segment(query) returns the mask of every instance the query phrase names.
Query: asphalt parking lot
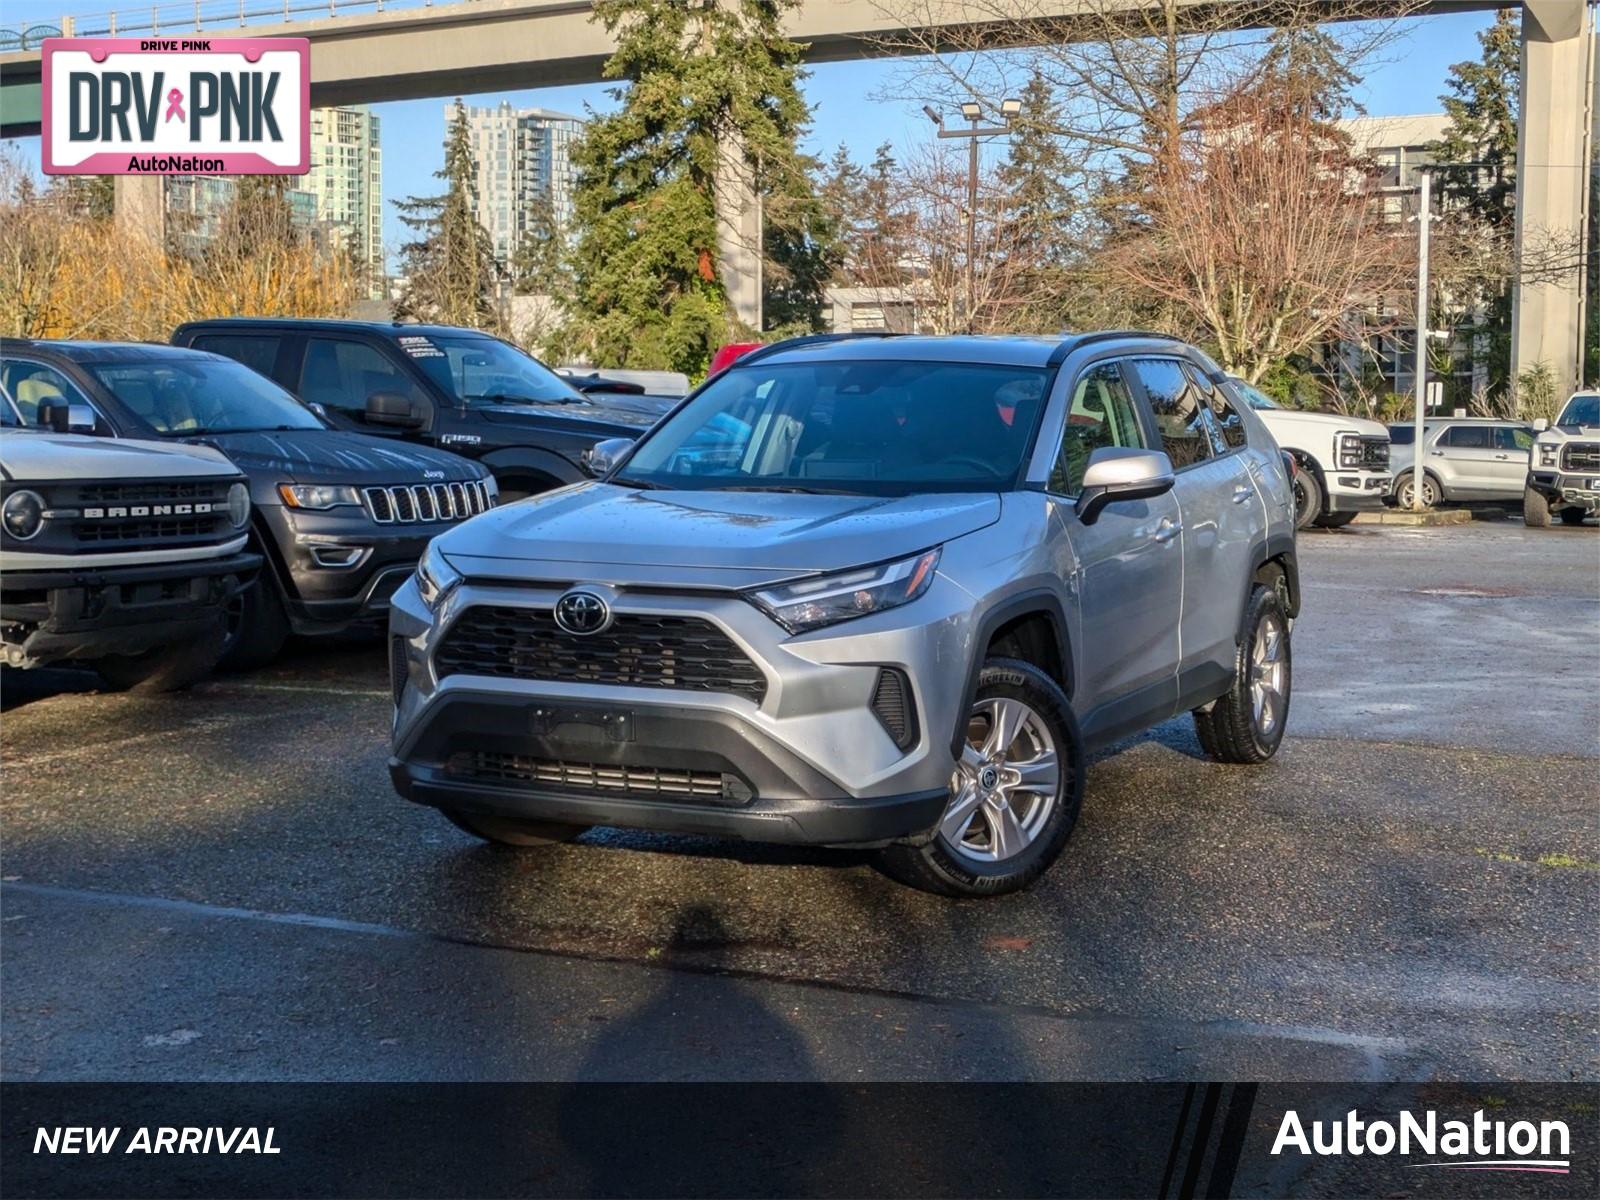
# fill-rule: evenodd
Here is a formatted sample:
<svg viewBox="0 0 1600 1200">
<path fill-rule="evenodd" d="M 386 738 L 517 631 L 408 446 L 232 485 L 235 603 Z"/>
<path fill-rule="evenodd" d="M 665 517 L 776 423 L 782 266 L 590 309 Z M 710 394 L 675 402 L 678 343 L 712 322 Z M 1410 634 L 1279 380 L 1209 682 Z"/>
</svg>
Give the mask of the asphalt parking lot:
<svg viewBox="0 0 1600 1200">
<path fill-rule="evenodd" d="M 902 889 L 860 856 L 598 830 L 571 846 L 520 854 L 486 847 L 391 793 L 385 769 L 388 698 L 380 645 L 299 646 L 275 668 L 155 699 L 97 693 L 92 678 L 61 671 L 5 675 L 0 969 L 5 979 L 0 1055 L 7 1079 L 1512 1079 L 1595 1079 L 1600 1059 L 1600 536 L 1593 528 L 1531 531 L 1505 522 L 1423 530 L 1356 526 L 1300 539 L 1306 607 L 1294 633 L 1295 691 L 1288 738 L 1274 763 L 1254 770 L 1202 762 L 1186 717 L 1112 750 L 1092 766 L 1083 818 L 1060 864 L 1031 892 L 997 901 L 954 903 Z"/>
</svg>

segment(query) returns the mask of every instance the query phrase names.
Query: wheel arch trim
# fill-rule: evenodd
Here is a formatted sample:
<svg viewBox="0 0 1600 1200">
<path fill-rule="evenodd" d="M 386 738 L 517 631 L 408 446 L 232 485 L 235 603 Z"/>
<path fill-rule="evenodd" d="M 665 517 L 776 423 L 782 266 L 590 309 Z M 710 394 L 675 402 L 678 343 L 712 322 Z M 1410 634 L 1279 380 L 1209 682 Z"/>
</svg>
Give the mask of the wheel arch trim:
<svg viewBox="0 0 1600 1200">
<path fill-rule="evenodd" d="M 1063 691 L 1070 700 L 1074 678 L 1071 641 L 1060 596 L 1049 587 L 1038 587 L 1011 596 L 994 604 L 975 622 L 971 656 L 950 742 L 952 757 L 957 758 L 966 739 L 965 733 L 988 646 L 997 630 L 1018 618 L 1037 614 L 1044 616 L 1052 626 L 1060 661 L 1058 665 Z"/>
</svg>

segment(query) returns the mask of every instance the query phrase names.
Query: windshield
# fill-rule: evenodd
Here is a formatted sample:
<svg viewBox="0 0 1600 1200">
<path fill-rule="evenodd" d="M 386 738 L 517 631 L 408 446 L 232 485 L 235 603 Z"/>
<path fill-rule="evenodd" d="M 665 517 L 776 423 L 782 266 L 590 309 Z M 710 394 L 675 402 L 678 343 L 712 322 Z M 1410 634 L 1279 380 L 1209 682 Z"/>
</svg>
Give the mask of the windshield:
<svg viewBox="0 0 1600 1200">
<path fill-rule="evenodd" d="M 1230 377 L 1230 381 L 1252 409 L 1259 410 L 1270 410 L 1280 408 L 1279 404 L 1257 388 L 1241 379 L 1234 377 Z"/>
<path fill-rule="evenodd" d="M 584 397 L 553 372 L 528 355 L 501 341 L 484 336 L 400 335 L 400 346 L 429 377 L 457 402 L 469 407 L 515 403 L 585 403 Z"/>
<path fill-rule="evenodd" d="M 1579 427 L 1600 426 L 1600 394 L 1590 393 L 1588 394 L 1577 394 L 1571 397 L 1562 411 L 1556 424 L 1567 427 Z"/>
<path fill-rule="evenodd" d="M 255 371 L 231 360 L 208 355 L 133 362 L 88 363 L 86 367 L 119 401 L 160 435 L 177 437 L 213 433 L 327 428 L 320 419 L 291 395 Z"/>
<path fill-rule="evenodd" d="M 829 492 L 872 495 L 901 495 L 933 491 L 995 491 L 1014 487 L 1041 411 L 1051 372 L 1043 368 L 941 362 L 872 360 L 735 367 L 714 378 L 694 399 L 647 433 L 614 482 L 650 487 Z"/>
</svg>

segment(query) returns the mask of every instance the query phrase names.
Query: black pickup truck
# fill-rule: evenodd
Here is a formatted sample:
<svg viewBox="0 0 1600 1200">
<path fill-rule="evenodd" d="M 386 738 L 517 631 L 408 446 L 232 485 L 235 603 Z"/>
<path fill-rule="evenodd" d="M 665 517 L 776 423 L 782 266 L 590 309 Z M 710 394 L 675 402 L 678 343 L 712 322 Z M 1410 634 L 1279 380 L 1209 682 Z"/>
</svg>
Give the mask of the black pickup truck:
<svg viewBox="0 0 1600 1200">
<path fill-rule="evenodd" d="M 228 356 L 275 380 L 340 428 L 438 447 L 478 460 L 495 476 L 504 502 L 588 478 L 582 456 L 594 444 L 615 437 L 636 437 L 658 414 L 633 402 L 608 403 L 604 395 L 585 395 L 516 346 L 476 330 L 448 326 L 318 319 L 225 318 L 186 323 L 172 334 L 172 343 Z"/>
</svg>

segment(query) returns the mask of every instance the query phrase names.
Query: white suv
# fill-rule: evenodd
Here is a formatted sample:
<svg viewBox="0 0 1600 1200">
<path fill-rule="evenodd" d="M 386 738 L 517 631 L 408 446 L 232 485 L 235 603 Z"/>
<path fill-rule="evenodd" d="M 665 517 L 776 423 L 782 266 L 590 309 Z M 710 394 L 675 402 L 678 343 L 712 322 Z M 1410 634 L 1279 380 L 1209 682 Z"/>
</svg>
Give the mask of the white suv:
<svg viewBox="0 0 1600 1200">
<path fill-rule="evenodd" d="M 1600 392 L 1581 392 L 1571 396 L 1553 426 L 1537 421 L 1534 426 L 1536 434 L 1524 492 L 1524 522 L 1531 527 L 1548 527 L 1553 513 L 1565 524 L 1580 524 L 1587 515 L 1600 514 Z"/>
<path fill-rule="evenodd" d="M 1358 417 L 1283 408 L 1255 387 L 1234 376 L 1230 382 L 1256 412 L 1280 448 L 1292 456 L 1298 468 L 1294 482 L 1297 529 L 1309 527 L 1337 528 L 1350 523 L 1359 512 L 1382 510 L 1391 487 L 1389 430 L 1377 421 Z"/>
</svg>

